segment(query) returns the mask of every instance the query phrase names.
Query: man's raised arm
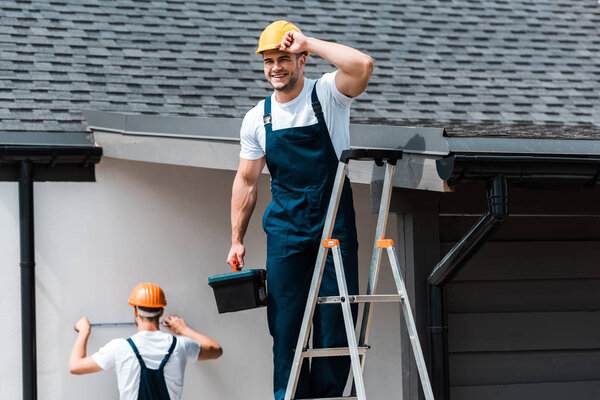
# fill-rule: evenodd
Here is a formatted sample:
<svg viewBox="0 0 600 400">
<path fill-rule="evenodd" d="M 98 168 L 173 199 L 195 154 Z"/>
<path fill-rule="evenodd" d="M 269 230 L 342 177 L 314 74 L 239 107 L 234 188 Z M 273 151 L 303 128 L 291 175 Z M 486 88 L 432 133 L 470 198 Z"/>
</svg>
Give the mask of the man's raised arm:
<svg viewBox="0 0 600 400">
<path fill-rule="evenodd" d="M 86 357 L 87 345 L 87 341 L 89 337 L 91 329 L 89 321 L 86 317 L 81 317 L 76 323 L 74 327 L 75 330 L 78 334 L 73 347 L 69 361 L 69 370 L 71 374 L 76 374 L 78 375 L 92 373 L 102 371 L 102 368 L 95 362 L 91 356 Z"/>
<path fill-rule="evenodd" d="M 316 54 L 320 56 L 339 68 L 339 72 L 336 75 L 336 87 L 343 94 L 349 97 L 356 97 L 362 93 L 367 87 L 373 68 L 373 61 L 371 57 L 351 47 L 306 36 L 296 30 L 291 30 L 284 35 L 279 49 L 283 51 L 288 51 L 293 53 L 308 52 Z"/>
<path fill-rule="evenodd" d="M 198 356 L 198 360 L 211 360 L 219 358 L 223 353 L 221 346 L 215 341 L 209 337 L 196 331 L 188 326 L 184 320 L 174 315 L 169 315 L 164 320 L 168 327 L 174 334 L 187 337 L 195 341 L 201 346 L 201 350 Z"/>
</svg>

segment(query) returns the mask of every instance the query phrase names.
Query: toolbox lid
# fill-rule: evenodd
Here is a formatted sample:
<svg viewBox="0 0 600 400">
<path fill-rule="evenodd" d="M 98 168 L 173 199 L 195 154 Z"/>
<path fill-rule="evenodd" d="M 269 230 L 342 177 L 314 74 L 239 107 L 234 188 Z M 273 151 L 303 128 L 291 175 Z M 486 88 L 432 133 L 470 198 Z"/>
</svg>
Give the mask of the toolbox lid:
<svg viewBox="0 0 600 400">
<path fill-rule="evenodd" d="M 249 270 L 244 270 L 236 272 L 231 272 L 210 276 L 208 280 L 209 285 L 213 283 L 220 282 L 237 279 L 248 277 L 261 276 L 259 275 L 263 274 L 267 272 L 263 269 L 247 269 Z"/>
</svg>

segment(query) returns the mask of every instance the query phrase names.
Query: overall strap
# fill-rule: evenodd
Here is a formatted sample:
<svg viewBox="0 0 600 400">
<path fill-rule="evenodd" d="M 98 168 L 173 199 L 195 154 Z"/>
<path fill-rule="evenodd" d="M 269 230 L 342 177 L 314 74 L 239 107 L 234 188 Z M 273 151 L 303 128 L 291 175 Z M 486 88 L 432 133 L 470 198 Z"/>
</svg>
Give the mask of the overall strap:
<svg viewBox="0 0 600 400">
<path fill-rule="evenodd" d="M 322 107 L 318 98 L 316 88 L 317 88 L 318 80 L 316 80 L 311 93 L 311 101 L 313 110 L 317 119 L 320 123 L 324 122 L 324 116 L 323 114 Z"/>
<path fill-rule="evenodd" d="M 324 117 L 321 104 L 318 98 L 316 89 L 318 80 L 316 80 L 311 93 L 311 104 L 316 117 L 319 123 L 324 123 Z M 264 104 L 263 123 L 267 134 L 272 132 L 272 126 L 271 103 L 271 95 L 265 98 Z"/>
<path fill-rule="evenodd" d="M 171 355 L 174 350 L 177 341 L 176 336 L 173 336 L 172 344 L 171 345 L 168 351 L 168 352 L 163 359 L 158 369 L 161 370 L 162 370 L 169 359 Z"/>
<path fill-rule="evenodd" d="M 146 369 L 146 366 L 141 356 L 140 355 L 138 350 L 131 338 L 128 338 L 127 341 L 133 350 L 135 354 L 142 369 Z"/>
<path fill-rule="evenodd" d="M 269 96 L 265 98 L 264 105 L 264 109 L 263 122 L 265 129 L 266 134 L 268 134 L 273 131 L 272 130 L 272 125 L 271 106 L 271 96 Z"/>
</svg>

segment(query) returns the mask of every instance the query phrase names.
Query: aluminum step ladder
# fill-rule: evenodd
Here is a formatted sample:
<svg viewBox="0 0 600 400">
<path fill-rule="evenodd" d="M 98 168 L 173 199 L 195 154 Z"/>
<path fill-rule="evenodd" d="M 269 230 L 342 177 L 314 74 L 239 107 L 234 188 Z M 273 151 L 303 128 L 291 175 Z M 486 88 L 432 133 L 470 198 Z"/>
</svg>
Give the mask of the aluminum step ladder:
<svg viewBox="0 0 600 400">
<path fill-rule="evenodd" d="M 294 400 L 302 363 L 307 358 L 317 357 L 350 356 L 352 375 L 354 379 L 353 394 L 348 397 L 329 398 L 328 400 L 367 400 L 363 375 L 373 309 L 372 304 L 379 302 L 391 302 L 400 303 L 403 313 L 426 400 L 434 400 L 433 394 L 415 323 L 392 239 L 385 239 L 385 235 L 396 163 L 402 156 L 402 151 L 396 150 L 362 149 L 345 150 L 341 155 L 327 212 L 319 250 L 317 257 L 302 323 L 286 389 L 285 400 Z M 339 241 L 331 237 L 349 160 L 373 160 L 379 166 L 385 165 L 385 173 L 369 279 L 366 295 L 350 295 L 347 289 Z M 315 307 L 319 304 L 341 304 L 348 344 L 347 348 L 307 348 Z M 387 250 L 395 283 L 397 288 L 397 294 L 375 294 L 379 274 L 382 251 Z M 339 292 L 339 296 L 318 297 L 319 290 L 329 249 L 332 251 Z M 353 303 L 364 303 L 360 334 L 359 338 L 356 337 L 351 308 Z"/>
</svg>

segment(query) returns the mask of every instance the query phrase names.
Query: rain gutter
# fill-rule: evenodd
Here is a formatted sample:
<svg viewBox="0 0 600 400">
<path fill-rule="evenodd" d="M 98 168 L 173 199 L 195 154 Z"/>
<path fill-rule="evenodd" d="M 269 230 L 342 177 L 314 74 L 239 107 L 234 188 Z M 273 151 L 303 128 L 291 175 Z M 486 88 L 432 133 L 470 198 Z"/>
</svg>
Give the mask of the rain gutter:
<svg viewBox="0 0 600 400">
<path fill-rule="evenodd" d="M 445 400 L 449 399 L 448 338 L 447 311 L 445 286 L 488 240 L 495 231 L 509 216 L 508 183 L 543 183 L 550 184 L 566 182 L 589 186 L 598 184 L 600 180 L 600 157 L 551 155 L 552 145 L 547 148 L 549 155 L 497 154 L 452 154 L 437 161 L 438 175 L 451 187 L 474 181 L 487 181 L 488 210 L 475 224 L 455 245 L 433 269 L 427 279 L 429 285 L 429 312 L 432 382 L 436 399 Z M 591 153 L 597 150 L 598 144 L 589 149 Z"/>
</svg>

